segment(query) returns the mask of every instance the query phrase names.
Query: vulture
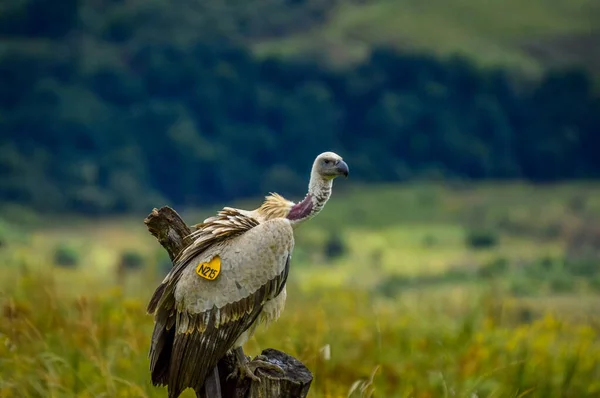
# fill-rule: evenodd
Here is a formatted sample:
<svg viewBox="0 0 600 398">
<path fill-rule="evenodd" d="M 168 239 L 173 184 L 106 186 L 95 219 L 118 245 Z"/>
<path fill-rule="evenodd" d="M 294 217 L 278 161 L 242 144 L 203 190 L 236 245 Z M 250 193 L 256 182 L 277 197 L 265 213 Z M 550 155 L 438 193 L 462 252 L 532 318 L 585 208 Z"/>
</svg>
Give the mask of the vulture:
<svg viewBox="0 0 600 398">
<path fill-rule="evenodd" d="M 152 384 L 156 386 L 167 385 L 169 398 L 177 398 L 186 388 L 193 388 L 198 394 L 203 390 L 205 381 L 220 359 L 231 350 L 235 353 L 241 377 L 257 378 L 253 372 L 258 368 L 266 368 L 281 372 L 281 368 L 259 358 L 251 361 L 244 354 L 242 345 L 251 338 L 259 324 L 267 325 L 278 318 L 284 307 L 286 296 L 286 285 L 294 243 L 294 228 L 318 214 L 331 196 L 333 180 L 340 175 L 348 177 L 349 167 L 340 156 L 332 152 L 325 152 L 317 156 L 313 164 L 307 194 L 301 202 L 294 203 L 275 193 L 266 196 L 260 207 L 252 211 L 226 207 L 197 226 L 191 235 L 192 241 L 175 259 L 173 267 L 153 294 L 148 306 L 148 313 L 154 315 L 154 327 L 149 355 Z"/>
</svg>

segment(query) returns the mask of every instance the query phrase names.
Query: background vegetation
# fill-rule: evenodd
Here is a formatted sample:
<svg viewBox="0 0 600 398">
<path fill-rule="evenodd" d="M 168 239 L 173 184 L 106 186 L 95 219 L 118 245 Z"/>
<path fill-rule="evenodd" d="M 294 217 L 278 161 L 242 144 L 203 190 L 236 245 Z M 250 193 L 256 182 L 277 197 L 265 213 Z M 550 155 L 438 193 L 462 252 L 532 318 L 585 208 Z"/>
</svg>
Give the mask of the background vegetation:
<svg viewBox="0 0 600 398">
<path fill-rule="evenodd" d="M 2 5 L 3 31 L 0 66 L 4 82 L 0 88 L 0 199 L 46 211 L 75 211 L 93 214 L 144 209 L 163 201 L 177 205 L 200 205 L 256 195 L 275 189 L 282 193 L 300 195 L 305 188 L 310 161 L 324 149 L 339 151 L 351 163 L 353 179 L 367 182 L 400 181 L 417 178 L 521 178 L 537 181 L 598 177 L 600 165 L 596 152 L 600 127 L 600 98 L 593 85 L 594 77 L 576 64 L 565 70 L 546 70 L 536 78 L 499 64 L 483 69 L 475 61 L 457 56 L 441 58 L 425 54 L 398 52 L 391 43 L 374 41 L 361 61 L 334 68 L 314 57 L 258 58 L 251 48 L 276 36 L 292 37 L 320 26 L 344 26 L 335 19 L 345 17 L 349 7 L 376 7 L 384 15 L 397 15 L 388 1 L 338 7 L 333 0 L 290 2 L 253 1 L 239 7 L 227 2 L 155 1 L 150 2 L 73 0 L 58 7 L 45 0 L 21 0 Z M 587 18 L 595 12 L 591 3 L 583 1 L 571 10 L 564 1 L 551 8 L 562 30 L 585 30 Z M 520 21 L 523 35 L 528 21 L 548 20 L 545 12 L 533 5 L 532 16 Z M 369 26 L 379 26 L 365 13 Z M 424 14 L 423 21 L 437 21 Z M 450 12 L 441 6 L 431 10 Z M 509 34 L 509 26 L 497 28 Z M 452 30 L 439 28 L 437 35 Z M 494 20 L 511 22 L 490 14 Z"/>
<path fill-rule="evenodd" d="M 324 212 L 298 231 L 293 267 L 290 276 L 288 305 L 281 319 L 267 330 L 261 329 L 245 348 L 253 356 L 268 347 L 280 348 L 302 360 L 315 375 L 310 397 L 342 397 L 351 396 L 404 397 L 596 397 L 600 392 L 599 245 L 600 188 L 596 185 L 555 185 L 540 189 L 514 183 L 502 185 L 442 186 L 438 184 L 360 188 L 338 189 Z M 0 396 L 162 397 L 165 390 L 150 386 L 147 355 L 153 319 L 145 313 L 145 304 L 170 265 L 158 243 L 146 232 L 139 217 L 105 218 L 92 223 L 69 217 L 61 222 L 24 229 L 8 224 L 2 256 L 0 344 Z M 212 210 L 185 212 L 190 223 L 212 214 Z M 234 205 L 250 207 L 256 200 Z"/>
<path fill-rule="evenodd" d="M 311 161 L 324 149 L 339 152 L 350 165 L 351 178 L 337 182 L 330 205 L 315 219 L 298 231 L 286 311 L 278 322 L 249 341 L 245 350 L 253 355 L 270 346 L 300 358 L 315 374 L 310 397 L 545 397 L 600 397 L 600 159 L 600 96 L 598 92 L 598 1 L 589 0 L 458 0 L 418 2 L 411 0 L 202 0 L 14 0 L 0 4 L 0 397 L 163 397 L 166 391 L 150 385 L 147 355 L 153 319 L 144 312 L 149 297 L 172 264 L 141 221 L 153 206 L 172 205 L 193 225 L 225 205 L 255 208 L 264 194 L 273 190 L 295 200 L 304 195 Z"/>
</svg>

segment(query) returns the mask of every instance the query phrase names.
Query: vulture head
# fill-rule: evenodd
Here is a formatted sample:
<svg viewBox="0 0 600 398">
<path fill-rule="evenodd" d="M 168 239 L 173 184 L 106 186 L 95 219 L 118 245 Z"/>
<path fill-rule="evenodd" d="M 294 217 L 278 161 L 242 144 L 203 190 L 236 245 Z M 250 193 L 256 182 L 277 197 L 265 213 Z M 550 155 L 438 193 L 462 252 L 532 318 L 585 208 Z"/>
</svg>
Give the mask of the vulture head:
<svg viewBox="0 0 600 398">
<path fill-rule="evenodd" d="M 329 199 L 332 191 L 333 181 L 335 178 L 342 175 L 347 177 L 349 173 L 348 165 L 343 160 L 340 156 L 332 152 L 324 152 L 317 156 L 312 167 L 307 194 L 303 200 L 297 203 L 289 201 L 277 194 L 272 194 L 266 197 L 264 202 L 258 210 L 258 218 L 269 218 L 285 217 L 292 221 L 294 227 L 318 214 L 323 208 Z"/>
<path fill-rule="evenodd" d="M 337 177 L 342 175 L 345 177 L 347 177 L 349 173 L 349 169 L 347 164 L 343 161 L 342 157 L 332 152 L 325 152 L 317 156 L 313 165 L 313 172 L 315 172 L 320 176 L 327 180 L 331 180 Z"/>
</svg>

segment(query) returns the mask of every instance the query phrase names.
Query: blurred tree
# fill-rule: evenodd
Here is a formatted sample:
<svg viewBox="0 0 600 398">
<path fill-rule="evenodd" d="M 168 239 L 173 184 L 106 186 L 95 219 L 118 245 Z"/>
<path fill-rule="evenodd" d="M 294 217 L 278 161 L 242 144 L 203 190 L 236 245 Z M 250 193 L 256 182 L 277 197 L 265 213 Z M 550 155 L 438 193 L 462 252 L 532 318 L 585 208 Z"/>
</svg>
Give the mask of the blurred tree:
<svg viewBox="0 0 600 398">
<path fill-rule="evenodd" d="M 80 0 L 62 0 L 58 2 L 51 0 L 16 0 L 3 3 L 0 7 L 0 34 L 6 36 L 42 37 L 43 38 L 58 38 L 62 37 L 71 31 L 77 25 Z"/>
<path fill-rule="evenodd" d="M 353 179 L 374 182 L 445 176 L 475 178 L 525 178 L 537 181 L 600 176 L 600 161 L 595 150 L 600 144 L 600 100 L 587 73 L 576 70 L 551 71 L 538 81 L 527 81 L 504 70 L 482 70 L 464 58 L 437 59 L 433 56 L 401 53 L 385 47 L 375 48 L 363 63 L 334 70 L 310 60 L 257 59 L 246 49 L 249 40 L 304 28 L 324 17 L 335 0 L 276 1 L 253 0 L 242 6 L 230 0 L 219 2 L 104 0 L 69 0 L 52 9 L 47 0 L 19 0 L 0 4 L 0 31 L 5 37 L 0 55 L 0 201 L 18 202 L 42 210 L 99 213 L 147 208 L 159 201 L 196 205 L 263 193 L 278 184 L 290 195 L 303 193 L 306 161 L 325 149 L 341 152 L 352 165 Z M 290 8 L 297 10 L 297 18 L 291 18 Z"/>
</svg>

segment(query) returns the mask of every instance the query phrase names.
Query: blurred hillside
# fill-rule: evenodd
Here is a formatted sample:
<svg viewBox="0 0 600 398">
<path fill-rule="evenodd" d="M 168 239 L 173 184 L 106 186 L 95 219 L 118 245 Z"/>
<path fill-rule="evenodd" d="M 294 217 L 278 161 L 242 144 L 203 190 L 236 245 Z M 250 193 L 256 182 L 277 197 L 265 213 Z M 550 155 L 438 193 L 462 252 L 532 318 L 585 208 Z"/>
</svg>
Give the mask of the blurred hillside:
<svg viewBox="0 0 600 398">
<path fill-rule="evenodd" d="M 425 2 L 414 0 L 357 0 L 353 1 L 339 1 L 324 19 L 311 28 L 279 37 L 267 38 L 256 43 L 255 47 L 260 54 L 305 55 L 321 56 L 337 64 L 364 58 L 372 47 L 383 44 L 402 50 L 431 52 L 443 56 L 460 53 L 485 66 L 503 66 L 517 68 L 529 74 L 537 74 L 551 67 L 580 65 L 595 73 L 600 65 L 600 32 L 596 23 L 600 18 L 600 4 L 593 0 L 532 0 L 525 2 L 514 0 L 436 0 Z"/>
<path fill-rule="evenodd" d="M 287 1 L 204 1 L 70 0 L 57 3 L 47 0 L 19 0 L 0 4 L 0 201 L 17 203 L 45 211 L 75 211 L 87 213 L 124 212 L 169 203 L 175 205 L 200 205 L 275 191 L 299 196 L 304 191 L 311 160 L 322 150 L 336 150 L 348 160 L 354 182 L 402 181 L 417 178 L 519 178 L 537 181 L 599 177 L 600 165 L 595 149 L 600 145 L 600 98 L 593 88 L 593 77 L 577 62 L 567 69 L 555 70 L 550 67 L 535 79 L 503 61 L 483 70 L 478 46 L 516 50 L 524 38 L 567 37 L 584 33 L 596 11 L 591 1 L 536 1 L 521 10 L 516 2 L 505 3 L 504 12 L 484 17 L 484 7 L 500 11 L 500 6 L 464 4 L 464 13 L 440 3 L 421 13 L 412 2 L 339 2 L 335 0 Z M 295 47 L 293 43 L 311 41 L 317 50 L 329 32 L 360 32 L 361 18 L 378 32 L 362 44 L 345 43 L 346 48 L 360 50 L 356 61 L 335 69 L 316 57 L 302 56 L 305 44 Z M 407 36 L 411 52 L 401 52 L 397 40 L 386 40 L 386 32 Z M 410 7 L 425 19 L 408 25 Z M 470 58 L 435 56 L 461 50 Z M 300 57 L 268 58 L 264 54 L 292 53 Z M 481 38 L 472 48 L 466 39 Z M 326 54 L 336 56 L 335 50 L 325 46 Z M 498 59 L 513 59 L 500 51 Z M 392 26 L 398 13 L 400 26 Z"/>
</svg>

